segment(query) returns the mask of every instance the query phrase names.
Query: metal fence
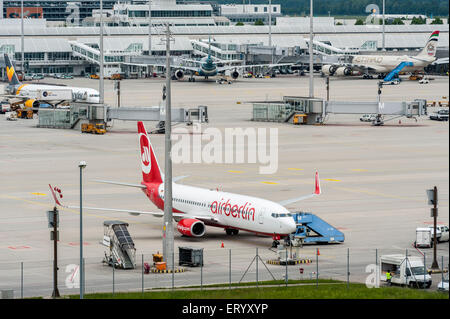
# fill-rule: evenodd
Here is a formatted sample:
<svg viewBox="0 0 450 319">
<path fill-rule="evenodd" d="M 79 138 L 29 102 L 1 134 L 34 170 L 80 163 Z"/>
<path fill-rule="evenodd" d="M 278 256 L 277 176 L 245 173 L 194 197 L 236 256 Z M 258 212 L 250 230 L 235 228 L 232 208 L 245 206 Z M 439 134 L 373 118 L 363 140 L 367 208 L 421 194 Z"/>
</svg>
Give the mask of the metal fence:
<svg viewBox="0 0 450 319">
<path fill-rule="evenodd" d="M 149 291 L 154 289 L 188 287 L 203 287 L 214 284 L 223 284 L 226 288 L 238 283 L 251 283 L 256 287 L 264 281 L 277 280 L 279 286 L 293 285 L 292 280 L 310 280 L 309 284 L 314 285 L 321 279 L 330 279 L 339 280 L 346 284 L 353 282 L 366 283 L 373 274 L 373 267 L 379 264 L 380 256 L 398 254 L 423 258 L 427 268 L 431 268 L 432 259 L 432 251 L 423 252 L 415 249 L 354 249 L 336 245 L 329 246 L 305 246 L 301 248 L 289 248 L 280 254 L 274 250 L 258 248 L 235 248 L 203 249 L 204 266 L 195 267 L 182 266 L 181 272 L 163 273 L 145 273 L 143 263 L 153 264 L 153 257 L 151 253 L 136 253 L 136 268 L 131 270 L 115 269 L 102 262 L 103 257 L 89 257 L 84 258 L 85 270 L 85 294 L 104 292 L 108 293 Z M 39 297 L 51 297 L 53 289 L 53 260 L 29 261 L 0 263 L 0 288 L 2 295 L 16 298 Z M 58 261 L 58 287 L 61 295 L 79 295 L 79 258 L 63 259 Z M 441 252 L 437 259 L 440 268 L 448 269 L 448 253 Z M 299 259 L 298 264 L 277 264 L 280 256 L 284 260 L 282 254 Z M 432 289 L 436 290 L 436 285 L 445 274 L 434 274 Z M 178 262 L 178 251 L 175 256 L 175 267 L 179 269 Z"/>
</svg>

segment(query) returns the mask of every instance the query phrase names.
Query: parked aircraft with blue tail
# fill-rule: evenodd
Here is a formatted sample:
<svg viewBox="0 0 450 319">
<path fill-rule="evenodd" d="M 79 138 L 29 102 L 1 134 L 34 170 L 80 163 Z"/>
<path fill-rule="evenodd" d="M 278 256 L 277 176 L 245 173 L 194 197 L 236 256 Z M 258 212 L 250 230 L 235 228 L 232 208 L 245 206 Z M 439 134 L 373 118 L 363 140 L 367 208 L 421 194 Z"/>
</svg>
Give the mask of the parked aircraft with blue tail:
<svg viewBox="0 0 450 319">
<path fill-rule="evenodd" d="M 439 31 L 434 31 L 430 36 L 426 44 L 420 53 L 415 56 L 370 55 L 352 55 L 345 57 L 346 61 L 341 63 L 322 65 L 322 74 L 327 75 L 347 76 L 358 72 L 363 74 L 365 78 L 372 77 L 371 74 L 379 74 L 384 77 L 394 71 L 389 77 L 390 79 L 400 72 L 416 72 L 423 71 L 425 67 L 432 63 L 436 60 L 436 52 L 439 36 Z"/>
</svg>

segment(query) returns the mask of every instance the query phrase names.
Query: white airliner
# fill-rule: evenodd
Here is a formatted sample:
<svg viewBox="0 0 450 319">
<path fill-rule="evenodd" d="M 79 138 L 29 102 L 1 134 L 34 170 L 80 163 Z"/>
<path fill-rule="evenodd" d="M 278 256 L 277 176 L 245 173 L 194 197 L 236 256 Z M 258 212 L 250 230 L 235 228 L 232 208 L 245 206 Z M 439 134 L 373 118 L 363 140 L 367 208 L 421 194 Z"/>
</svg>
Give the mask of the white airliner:
<svg viewBox="0 0 450 319">
<path fill-rule="evenodd" d="M 4 56 L 6 67 L 6 73 L 8 78 L 9 84 L 8 90 L 11 95 L 3 95 L 13 100 L 11 105 L 23 104 L 27 107 L 39 108 L 40 102 L 39 97 L 44 95 L 46 103 L 54 104 L 60 102 L 57 92 L 62 90 L 66 91 L 70 90 L 72 94 L 70 101 L 74 102 L 95 103 L 99 103 L 99 93 L 97 90 L 90 88 L 72 87 L 43 84 L 22 84 L 19 80 L 10 59 L 6 53 Z M 51 100 L 52 95 L 56 97 L 55 100 Z"/>
<path fill-rule="evenodd" d="M 243 195 L 195 187 L 173 183 L 172 193 L 173 217 L 177 223 L 177 230 L 183 235 L 193 237 L 202 237 L 205 233 L 205 225 L 224 228 L 228 235 L 235 235 L 241 230 L 272 237 L 276 241 L 296 231 L 296 225 L 289 211 L 283 206 L 321 194 L 318 171 L 315 176 L 315 188 L 312 194 L 283 201 L 279 203 L 264 199 Z M 141 184 L 134 184 L 106 181 L 101 182 L 125 186 L 140 188 L 145 194 L 160 210 L 164 210 L 164 180 L 145 128 L 142 122 L 138 122 L 138 128 L 140 148 L 140 156 L 143 179 Z M 83 207 L 88 209 L 128 213 L 133 215 L 148 214 L 160 217 L 164 215 L 163 211 L 154 212 L 94 207 Z M 76 206 L 63 206 L 60 201 L 62 197 L 60 189 L 49 185 L 55 202 L 58 206 L 70 208 L 80 208 Z"/>
<path fill-rule="evenodd" d="M 425 46 L 419 54 L 415 56 L 369 55 L 352 55 L 343 57 L 349 61 L 335 64 L 327 64 L 322 67 L 322 73 L 326 75 L 334 75 L 343 76 L 352 75 L 354 71 L 362 72 L 367 77 L 370 73 L 383 74 L 387 74 L 399 66 L 399 71 L 410 72 L 423 71 L 424 68 L 436 60 L 435 54 L 439 37 L 439 31 L 434 31 L 430 36 Z"/>
</svg>

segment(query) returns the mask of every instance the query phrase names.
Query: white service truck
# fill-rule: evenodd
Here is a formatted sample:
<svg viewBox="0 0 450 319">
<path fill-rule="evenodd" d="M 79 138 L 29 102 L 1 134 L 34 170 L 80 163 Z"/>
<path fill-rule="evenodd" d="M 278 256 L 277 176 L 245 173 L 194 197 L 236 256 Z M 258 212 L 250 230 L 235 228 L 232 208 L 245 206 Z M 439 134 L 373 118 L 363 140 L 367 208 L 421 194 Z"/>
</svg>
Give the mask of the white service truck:
<svg viewBox="0 0 450 319">
<path fill-rule="evenodd" d="M 380 257 L 381 273 L 380 279 L 386 281 L 386 273 L 388 270 L 391 274 L 391 284 L 406 286 L 413 288 L 416 287 L 424 288 L 423 287 L 429 288 L 432 283 L 432 279 L 426 270 L 422 258 L 415 256 L 409 256 L 398 254 L 393 255 L 384 255 Z"/>
<path fill-rule="evenodd" d="M 436 233 L 437 239 L 438 242 L 442 242 L 449 241 L 449 226 L 437 225 L 437 229 Z M 432 239 L 434 235 L 434 226 L 430 226 L 428 227 L 431 231 Z"/>
<path fill-rule="evenodd" d="M 414 244 L 414 247 L 419 248 L 432 248 L 433 246 L 433 242 L 432 231 L 430 228 L 426 227 L 416 228 L 416 240 Z"/>
</svg>

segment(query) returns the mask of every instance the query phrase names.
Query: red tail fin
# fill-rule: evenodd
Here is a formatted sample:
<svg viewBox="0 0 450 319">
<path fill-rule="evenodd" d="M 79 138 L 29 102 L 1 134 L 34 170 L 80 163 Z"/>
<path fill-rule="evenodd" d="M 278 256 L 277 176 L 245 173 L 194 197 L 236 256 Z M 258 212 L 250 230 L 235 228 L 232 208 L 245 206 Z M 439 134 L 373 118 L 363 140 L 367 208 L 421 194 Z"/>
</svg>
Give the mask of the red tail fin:
<svg viewBox="0 0 450 319">
<path fill-rule="evenodd" d="M 141 168 L 142 166 L 143 181 L 147 183 L 162 183 L 162 175 L 156 158 L 152 147 L 145 128 L 143 122 L 139 121 L 137 124 L 138 128 L 140 148 Z"/>
</svg>

